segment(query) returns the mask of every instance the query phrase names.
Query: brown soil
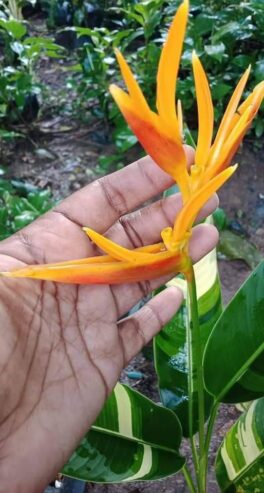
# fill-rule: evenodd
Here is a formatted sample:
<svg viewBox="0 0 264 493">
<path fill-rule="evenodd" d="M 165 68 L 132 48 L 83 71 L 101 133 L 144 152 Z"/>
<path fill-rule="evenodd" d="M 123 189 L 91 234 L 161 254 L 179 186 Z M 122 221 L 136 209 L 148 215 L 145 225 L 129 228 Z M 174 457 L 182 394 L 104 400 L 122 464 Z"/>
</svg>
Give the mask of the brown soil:
<svg viewBox="0 0 264 493">
<path fill-rule="evenodd" d="M 97 168 L 98 156 L 112 153 L 112 146 L 107 143 L 107 135 L 103 125 L 93 122 L 85 124 L 72 120 L 63 114 L 58 116 L 58 109 L 43 106 L 45 110 L 40 120 L 30 127 L 30 138 L 19 140 L 15 144 L 8 144 L 0 155 L 1 163 L 8 168 L 7 177 L 23 179 L 41 188 L 50 187 L 56 198 L 62 198 L 98 177 Z M 236 175 L 220 192 L 221 206 L 227 211 L 228 217 L 238 219 L 247 232 L 250 239 L 264 252 L 264 177 L 261 151 L 254 152 L 250 146 L 245 145 L 237 158 L 241 165 Z M 95 493 L 121 493 L 125 492 L 138 493 L 183 493 L 187 491 L 184 485 L 183 477 L 180 475 L 156 482 L 142 482 L 120 485 L 87 485 L 87 491 Z M 224 435 L 238 415 L 238 411 L 232 406 L 223 405 L 219 414 L 211 447 L 211 453 L 208 492 L 215 493 L 219 491 L 215 481 L 212 466 L 216 451 Z M 223 292 L 225 303 L 232 296 L 250 272 L 245 263 L 237 261 L 220 261 L 220 270 L 223 287 Z M 131 363 L 130 368 L 142 371 L 145 376 L 137 382 L 129 380 L 124 374 L 125 380 L 155 400 L 159 401 L 153 364 L 140 355 Z M 43 82 L 48 85 L 53 92 L 53 103 L 60 92 L 66 75 L 57 61 L 43 61 L 40 67 L 40 72 Z M 183 452 L 190 457 L 188 444 L 184 441 L 182 447 Z M 25 126 L 21 131 L 26 132 Z M 70 96 L 66 94 L 65 99 Z"/>
</svg>

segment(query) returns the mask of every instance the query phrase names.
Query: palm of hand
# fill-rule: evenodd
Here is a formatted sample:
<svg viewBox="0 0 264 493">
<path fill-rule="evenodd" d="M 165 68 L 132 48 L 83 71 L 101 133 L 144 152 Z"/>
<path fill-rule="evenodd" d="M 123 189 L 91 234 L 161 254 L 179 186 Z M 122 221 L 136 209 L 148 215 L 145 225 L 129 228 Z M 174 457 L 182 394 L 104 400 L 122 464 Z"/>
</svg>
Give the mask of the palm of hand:
<svg viewBox="0 0 264 493">
<path fill-rule="evenodd" d="M 34 492 L 43 489 L 65 462 L 100 411 L 107 396 L 114 386 L 122 369 L 141 348 L 171 317 L 181 303 L 181 295 L 174 289 L 163 292 L 131 318 L 118 321 L 135 303 L 154 288 L 161 284 L 162 280 L 137 284 L 114 286 L 81 286 L 11 279 L 1 282 L 0 295 L 2 325 L 1 329 L 0 372 L 1 403 L 0 418 L 0 468 L 2 485 L 15 468 L 21 491 Z M 172 221 L 179 206 L 178 198 L 147 207 L 139 213 L 123 216 L 144 201 L 170 185 L 170 179 L 146 157 L 143 172 L 141 167 L 135 165 L 93 184 L 72 196 L 55 209 L 18 234 L 2 243 L 0 251 L 1 269 L 16 267 L 24 263 L 29 264 L 67 260 L 96 254 L 94 247 L 82 231 L 80 226 L 88 225 L 130 248 L 158 241 L 160 230 Z M 212 247 L 216 239 L 213 231 L 203 245 L 198 228 L 196 234 L 199 251 L 193 256 L 197 259 Z M 31 491 L 32 482 L 28 474 L 28 462 L 32 465 L 36 479 Z M 150 228 L 150 216 L 154 220 Z M 103 219 L 98 212 L 103 210 Z"/>
</svg>

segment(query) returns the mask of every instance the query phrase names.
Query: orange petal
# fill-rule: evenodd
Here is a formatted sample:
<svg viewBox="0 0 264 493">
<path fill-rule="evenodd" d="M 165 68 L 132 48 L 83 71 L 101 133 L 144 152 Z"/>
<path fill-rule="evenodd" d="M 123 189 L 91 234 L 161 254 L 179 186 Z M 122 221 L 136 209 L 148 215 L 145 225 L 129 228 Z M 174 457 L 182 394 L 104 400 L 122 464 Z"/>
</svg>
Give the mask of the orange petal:
<svg viewBox="0 0 264 493">
<path fill-rule="evenodd" d="M 49 264 L 40 266 L 30 266 L 10 272 L 4 272 L 0 273 L 1 277 L 18 278 L 28 278 L 75 284 L 116 284 L 130 282 L 135 282 L 154 279 L 171 273 L 174 274 L 183 268 L 184 264 L 182 256 L 178 254 L 173 255 L 166 251 L 152 256 L 154 258 L 138 265 L 133 264 L 130 262 L 124 262 L 116 261 L 108 263 L 101 263 L 97 265 L 88 263 L 80 265 L 54 266 Z"/>
<path fill-rule="evenodd" d="M 251 104 L 252 110 L 250 117 L 251 122 L 252 121 L 256 115 L 263 101 L 264 97 L 264 80 L 262 84 L 258 84 L 253 91 L 252 96 Z"/>
<path fill-rule="evenodd" d="M 221 171 L 227 166 L 228 166 L 231 160 L 238 148 L 245 134 L 248 129 L 251 122 L 250 117 L 252 112 L 252 108 L 250 105 L 240 118 L 237 123 L 232 130 L 230 134 L 222 148 L 221 153 L 218 159 L 213 166 L 210 166 L 204 176 L 204 181 L 210 181 L 213 176 L 217 175 Z"/>
<path fill-rule="evenodd" d="M 175 139 L 173 139 L 165 133 L 158 116 L 152 113 L 148 119 L 144 119 L 135 106 L 133 106 L 129 97 L 122 90 L 115 86 L 111 86 L 111 92 L 119 107 L 125 119 L 145 150 L 161 168 L 171 176 L 178 184 L 183 195 L 185 202 L 189 195 L 189 176 L 187 170 L 187 163 L 183 145 Z"/>
<path fill-rule="evenodd" d="M 237 116 L 239 117 L 246 110 L 248 106 L 253 105 L 254 105 L 254 102 L 259 101 L 261 105 L 261 103 L 264 97 L 264 81 L 263 81 L 258 84 L 246 99 L 239 107 L 237 111 L 238 115 Z"/>
<path fill-rule="evenodd" d="M 218 158 L 221 151 L 221 148 L 229 132 L 233 117 L 236 111 L 243 92 L 249 76 L 251 67 L 249 66 L 241 78 L 230 100 L 222 120 L 218 131 L 213 145 L 211 150 L 207 165 L 208 167 L 214 164 Z"/>
<path fill-rule="evenodd" d="M 211 196 L 228 180 L 235 171 L 237 167 L 237 165 L 230 167 L 215 177 L 208 183 L 204 185 L 197 191 L 193 195 L 189 200 L 184 206 L 177 217 L 175 223 L 173 233 L 173 237 L 175 242 L 180 242 L 184 240 L 186 235 L 190 230 L 196 218 L 198 213 Z"/>
<path fill-rule="evenodd" d="M 123 247 L 115 243 L 109 239 L 103 236 L 89 228 L 83 228 L 83 229 L 89 237 L 98 247 L 104 251 L 113 258 L 117 260 L 130 262 L 135 263 L 141 262 L 150 258 L 153 257 L 153 253 L 142 253 L 135 250 L 130 250 Z"/>
<path fill-rule="evenodd" d="M 116 103 L 122 112 L 124 114 L 123 110 L 128 108 L 132 111 L 134 107 L 135 110 L 135 104 L 127 93 L 120 88 L 114 84 L 109 85 L 109 90 Z M 150 111 L 149 113 L 149 118 L 150 116 Z"/>
<path fill-rule="evenodd" d="M 251 124 L 255 116 L 258 111 L 264 97 L 264 82 L 263 85 L 258 85 L 243 104 L 239 107 L 239 114 L 234 115 L 230 128 L 230 133 L 222 149 L 218 159 L 213 166 L 210 166 L 204 176 L 204 181 L 208 181 L 214 176 L 230 164 L 232 158 L 235 154 Z"/>
<path fill-rule="evenodd" d="M 213 133 L 214 117 L 213 103 L 212 102 L 211 93 L 206 75 L 200 61 L 195 52 L 193 52 L 192 59 L 193 69 L 195 82 L 199 124 L 198 139 L 195 157 L 195 166 L 204 166 L 206 163 L 211 145 L 212 137 Z"/>
<path fill-rule="evenodd" d="M 251 121 L 252 121 L 256 114 L 261 104 L 264 97 L 264 81 L 260 83 L 259 83 L 240 106 L 238 107 L 237 111 L 234 115 L 230 124 L 230 131 L 232 130 L 248 107 L 251 106 L 252 108 Z"/>
<path fill-rule="evenodd" d="M 46 264 L 50 267 L 55 267 L 74 266 L 86 264 L 100 264 L 100 263 L 104 264 L 109 262 L 113 262 L 115 259 L 109 255 L 100 255 L 93 257 L 87 257 L 79 259 L 52 263 Z M 135 252 L 150 253 L 148 254 L 160 253 L 165 251 L 164 242 L 159 243 L 145 246 L 141 247 L 135 249 Z M 45 264 L 41 265 L 31 266 L 32 267 L 37 268 L 39 267 L 44 268 Z M 17 272 L 20 269 L 16 269 Z"/>
<path fill-rule="evenodd" d="M 149 107 L 141 90 L 129 66 L 119 50 L 115 50 L 116 55 L 120 68 L 123 78 L 129 92 L 131 98 L 137 106 L 138 110 L 146 115 L 149 111 Z"/>
<path fill-rule="evenodd" d="M 183 139 L 183 112 L 182 107 L 181 100 L 178 100 L 177 103 L 177 114 L 179 130 L 180 135 Z"/>
<path fill-rule="evenodd" d="M 185 33 L 188 16 L 188 0 L 185 0 L 180 6 L 170 27 L 167 38 L 163 47 L 159 63 L 157 78 L 157 107 L 159 114 L 164 122 L 169 122 L 172 127 L 175 128 L 177 138 L 180 139 L 180 134 L 177 123 L 175 98 L 177 78 Z"/>
</svg>

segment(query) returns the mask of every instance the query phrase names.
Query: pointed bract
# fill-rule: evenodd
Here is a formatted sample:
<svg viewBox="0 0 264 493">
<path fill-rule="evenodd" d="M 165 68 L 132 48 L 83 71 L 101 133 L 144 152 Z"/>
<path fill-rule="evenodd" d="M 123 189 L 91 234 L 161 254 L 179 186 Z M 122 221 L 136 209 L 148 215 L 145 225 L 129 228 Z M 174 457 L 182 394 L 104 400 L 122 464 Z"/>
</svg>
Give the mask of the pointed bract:
<svg viewBox="0 0 264 493">
<path fill-rule="evenodd" d="M 214 115 L 213 105 L 209 86 L 207 78 L 202 65 L 194 51 L 192 58 L 194 78 L 195 82 L 198 113 L 198 137 L 197 146 L 195 154 L 195 164 L 204 168 L 207 161 L 213 135 Z"/>
<path fill-rule="evenodd" d="M 179 66 L 180 62 L 188 17 L 188 1 L 185 0 L 180 6 L 173 20 L 163 47 L 159 63 L 157 78 L 157 108 L 160 116 L 164 122 L 169 122 L 171 126 L 175 129 L 175 136 L 180 139 L 180 135 L 176 112 L 176 88 Z"/>
</svg>

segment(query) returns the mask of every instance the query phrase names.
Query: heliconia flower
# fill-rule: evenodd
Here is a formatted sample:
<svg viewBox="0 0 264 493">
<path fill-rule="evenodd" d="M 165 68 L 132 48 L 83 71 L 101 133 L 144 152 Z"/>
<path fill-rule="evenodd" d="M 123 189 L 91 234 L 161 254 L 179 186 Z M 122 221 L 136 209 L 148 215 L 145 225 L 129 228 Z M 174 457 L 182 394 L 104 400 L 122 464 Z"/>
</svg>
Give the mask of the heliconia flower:
<svg viewBox="0 0 264 493">
<path fill-rule="evenodd" d="M 260 83 L 239 107 L 240 100 L 249 76 L 250 66 L 246 71 L 239 82 L 231 98 L 213 143 L 214 112 L 210 90 L 206 75 L 197 55 L 193 53 L 192 60 L 198 107 L 198 138 L 194 164 L 188 171 L 182 136 L 183 116 L 181 105 L 179 101 L 176 111 L 176 85 L 188 15 L 188 0 L 184 0 L 174 18 L 161 54 L 157 77 L 157 113 L 151 110 L 138 84 L 125 60 L 119 51 L 115 52 L 128 93 L 114 85 L 109 86 L 111 93 L 128 123 L 146 151 L 162 169 L 172 176 L 179 186 L 183 199 L 183 207 L 176 219 L 173 227 L 167 227 L 161 233 L 162 242 L 132 250 L 126 249 L 88 228 L 83 228 L 90 238 L 106 255 L 58 263 L 30 266 L 12 271 L 0 273 L 4 277 L 24 277 L 68 283 L 89 284 L 112 284 L 141 281 L 179 272 L 189 275 L 190 260 L 188 254 L 188 245 L 192 227 L 199 211 L 208 200 L 229 178 L 234 172 L 237 166 L 229 166 L 231 160 L 259 108 L 264 96 L 264 82 Z"/>
<path fill-rule="evenodd" d="M 120 246 L 89 228 L 83 228 L 92 241 L 102 250 L 109 255 L 106 255 L 58 263 L 29 266 L 12 271 L 0 273 L 1 277 L 40 279 L 66 283 L 89 284 L 114 284 L 148 280 L 169 274 L 181 272 L 188 276 L 190 262 L 186 248 L 187 248 L 191 227 L 201 207 L 209 198 L 235 171 L 236 166 L 232 166 L 222 172 L 196 192 L 192 196 L 179 213 L 174 229 L 167 227 L 160 233 L 164 242 L 131 250 Z"/>
<path fill-rule="evenodd" d="M 115 52 L 128 93 L 113 84 L 109 88 L 124 117 L 146 151 L 163 170 L 170 174 L 177 183 L 181 191 L 184 204 L 196 189 L 210 180 L 229 165 L 243 138 L 258 110 L 264 97 L 264 81 L 260 83 L 240 106 L 238 106 L 250 73 L 250 66 L 245 72 L 239 82 L 230 100 L 213 143 L 214 119 L 214 110 L 208 81 L 202 65 L 195 52 L 193 52 L 192 61 L 196 92 L 198 112 L 198 138 L 195 156 L 194 164 L 188 173 L 184 151 L 182 133 L 182 111 L 179 105 L 176 114 L 176 83 L 180 59 L 188 15 L 188 0 L 184 0 L 174 18 L 161 54 L 157 77 L 157 113 L 153 112 L 149 107 L 140 88 L 127 63 L 119 51 Z"/>
</svg>

